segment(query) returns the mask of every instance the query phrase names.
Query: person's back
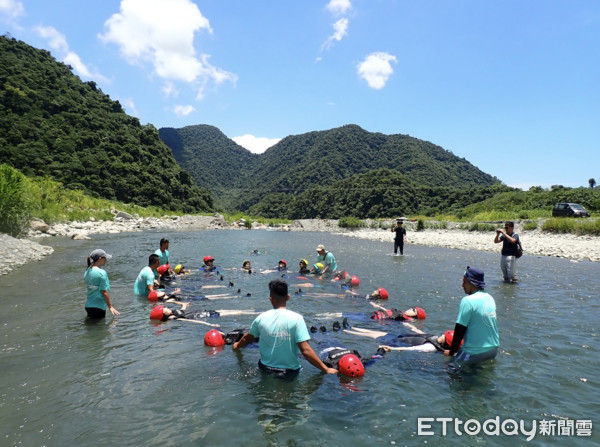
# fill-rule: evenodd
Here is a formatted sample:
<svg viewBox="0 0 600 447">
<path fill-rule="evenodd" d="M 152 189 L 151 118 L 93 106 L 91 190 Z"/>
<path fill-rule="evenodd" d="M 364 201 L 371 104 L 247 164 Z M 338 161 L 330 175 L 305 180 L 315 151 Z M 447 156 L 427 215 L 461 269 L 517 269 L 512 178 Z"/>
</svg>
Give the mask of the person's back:
<svg viewBox="0 0 600 447">
<path fill-rule="evenodd" d="M 103 269 L 88 267 L 84 275 L 84 281 L 86 285 L 87 293 L 87 299 L 85 307 L 93 307 L 102 309 L 106 308 L 105 300 L 102 294 L 102 290 L 110 290 L 109 282 L 107 273 Z"/>
<path fill-rule="evenodd" d="M 254 320 L 249 332 L 256 338 L 260 339 L 259 344 L 261 361 L 264 365 L 275 368 L 290 369 L 294 370 L 300 368 L 298 343 L 310 339 L 306 325 L 302 316 L 286 308 L 280 308 L 278 309 L 272 309 L 261 314 Z"/>
<path fill-rule="evenodd" d="M 496 316 L 496 305 L 493 297 L 484 290 L 480 290 L 472 294 L 464 297 L 461 302 L 457 322 L 467 328 L 464 338 L 464 343 L 462 350 L 470 354 L 478 354 L 499 346 L 499 339 Z"/>
</svg>

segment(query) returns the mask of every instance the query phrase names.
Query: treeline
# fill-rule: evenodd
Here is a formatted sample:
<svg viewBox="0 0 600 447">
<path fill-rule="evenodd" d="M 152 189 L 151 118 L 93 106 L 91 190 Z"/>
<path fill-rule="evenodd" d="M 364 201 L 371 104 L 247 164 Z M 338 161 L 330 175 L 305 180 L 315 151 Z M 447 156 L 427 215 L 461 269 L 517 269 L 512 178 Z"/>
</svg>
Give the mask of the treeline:
<svg viewBox="0 0 600 447">
<path fill-rule="evenodd" d="M 179 162 L 193 177 L 197 184 L 210 189 L 215 195 L 215 204 L 225 209 L 247 211 L 265 200 L 260 210 L 275 204 L 275 197 L 284 201 L 318 187 L 328 188 L 341 181 L 361 174 L 375 178 L 374 170 L 386 169 L 404 175 L 416 184 L 431 187 L 466 188 L 486 187 L 500 182 L 496 178 L 484 173 L 467 161 L 434 144 L 405 135 L 387 135 L 369 132 L 355 125 L 348 125 L 325 131 L 316 131 L 287 137 L 261 155 L 253 155 L 230 140 L 217 129 L 211 126 L 198 125 L 175 129 L 160 129 L 160 136 L 170 146 Z M 293 204 L 277 204 L 284 207 L 293 207 Z"/>
<path fill-rule="evenodd" d="M 22 42 L 3 36 L 0 40 L 0 159 L 29 176 L 49 176 L 72 189 L 81 189 L 94 196 L 147 206 L 153 205 L 188 212 L 208 211 L 214 208 L 209 190 L 198 187 L 189 174 L 177 164 L 170 149 L 160 140 L 157 129 L 151 125 L 140 125 L 139 119 L 126 115 L 118 101 L 113 101 L 92 82 L 83 82 L 71 72 L 70 67 L 55 60 L 48 51 L 36 49 Z"/>
</svg>

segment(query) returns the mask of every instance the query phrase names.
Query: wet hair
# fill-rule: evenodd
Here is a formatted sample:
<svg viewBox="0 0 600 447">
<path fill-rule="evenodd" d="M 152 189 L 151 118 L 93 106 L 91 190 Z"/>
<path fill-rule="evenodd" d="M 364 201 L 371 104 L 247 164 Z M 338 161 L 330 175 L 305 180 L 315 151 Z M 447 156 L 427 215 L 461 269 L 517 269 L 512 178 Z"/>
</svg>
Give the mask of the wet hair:
<svg viewBox="0 0 600 447">
<path fill-rule="evenodd" d="M 159 260 L 159 256 L 153 253 L 149 257 L 149 263 L 148 265 L 150 266 L 157 262 Z"/>
<path fill-rule="evenodd" d="M 160 246 L 163 246 L 163 244 L 169 243 L 169 240 L 165 238 L 162 238 L 160 241 Z"/>
<path fill-rule="evenodd" d="M 269 285 L 270 295 L 272 298 L 278 301 L 286 301 L 288 294 L 288 284 L 284 280 L 278 279 L 270 281 Z"/>
</svg>

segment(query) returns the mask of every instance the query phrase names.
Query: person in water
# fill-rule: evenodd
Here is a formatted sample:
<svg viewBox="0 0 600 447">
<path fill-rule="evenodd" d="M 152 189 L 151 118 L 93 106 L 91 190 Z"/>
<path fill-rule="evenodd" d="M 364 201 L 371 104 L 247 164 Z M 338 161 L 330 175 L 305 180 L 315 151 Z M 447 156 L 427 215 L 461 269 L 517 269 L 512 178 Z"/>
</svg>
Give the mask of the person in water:
<svg viewBox="0 0 600 447">
<path fill-rule="evenodd" d="M 245 260 L 244 259 L 243 264 L 241 269 L 249 273 L 252 273 L 251 263 L 250 260 Z"/>
<path fill-rule="evenodd" d="M 169 240 L 165 238 L 161 238 L 159 245 L 159 249 L 154 252 L 159 258 L 159 265 L 167 265 L 168 274 L 173 276 L 174 272 L 169 263 L 169 250 L 168 252 L 169 244 Z"/>
<path fill-rule="evenodd" d="M 316 250 L 318 254 L 317 263 L 321 263 L 325 266 L 322 268 L 320 273 L 324 274 L 328 272 L 333 272 L 338 270 L 338 267 L 336 259 L 333 253 L 326 251 L 325 246 L 321 244 L 317 246 Z"/>
<path fill-rule="evenodd" d="M 452 356 L 457 353 L 456 359 L 460 363 L 476 363 L 496 357 L 499 345 L 499 338 L 496 314 L 496 305 L 492 296 L 485 291 L 484 273 L 481 269 L 468 267 L 463 276 L 462 288 L 467 295 L 461 299 L 455 327 L 452 346 L 443 353 L 448 356 Z M 461 348 L 463 338 L 464 344 Z"/>
<path fill-rule="evenodd" d="M 311 272 L 309 268 L 308 267 L 308 261 L 305 259 L 301 259 L 299 262 L 299 274 L 304 275 L 308 274 Z"/>
<path fill-rule="evenodd" d="M 208 255 L 203 258 L 204 264 L 200 269 L 206 272 L 211 272 L 213 271 L 217 268 L 214 264 L 214 259 L 212 256 Z"/>
<path fill-rule="evenodd" d="M 344 323 L 344 332 L 355 335 L 372 338 L 382 342 L 379 348 L 386 352 L 393 351 L 400 351 L 443 352 L 451 347 L 454 336 L 454 331 L 449 330 L 440 335 L 427 334 L 409 323 L 403 323 L 414 332 L 395 336 L 387 332 L 366 329 L 354 327 L 350 328 Z"/>
<path fill-rule="evenodd" d="M 155 320 L 166 321 L 174 319 L 181 319 L 198 320 L 208 318 L 217 318 L 223 316 L 255 315 L 258 312 L 250 310 L 206 310 L 186 311 L 190 303 L 182 303 L 181 309 L 172 309 L 163 305 L 158 305 L 153 308 L 150 313 L 150 319 Z"/>
<path fill-rule="evenodd" d="M 424 309 L 420 307 L 413 307 L 408 309 L 404 311 L 400 311 L 394 308 L 390 309 L 387 309 L 375 303 L 371 303 L 372 306 L 381 310 L 371 312 L 371 318 L 374 319 L 384 320 L 385 319 L 390 319 L 398 321 L 404 321 L 421 320 L 426 319 L 426 314 Z"/>
<path fill-rule="evenodd" d="M 399 218 L 396 221 L 396 225 L 392 224 L 391 232 L 395 233 L 394 246 L 394 254 L 397 254 L 398 248 L 401 256 L 403 254 L 404 244 L 407 238 L 406 235 L 406 230 L 403 226 L 403 220 Z"/>
<path fill-rule="evenodd" d="M 138 295 L 143 295 L 148 296 L 159 284 L 158 280 L 155 277 L 155 273 L 160 265 L 160 260 L 159 256 L 153 253 L 149 257 L 148 265 L 141 270 L 133 286 L 133 292 Z"/>
<path fill-rule="evenodd" d="M 310 336 L 304 320 L 302 316 L 288 309 L 286 305 L 290 297 L 288 293 L 288 284 L 280 279 L 269 282 L 270 299 L 273 309 L 262 313 L 254 320 L 249 331 L 245 333 L 241 339 L 233 344 L 233 350 L 238 350 L 259 338 L 260 359 L 258 365 L 261 370 L 283 375 L 296 374 L 300 371 L 301 365 L 298 359 L 300 352 L 306 360 L 321 371 L 334 374 L 338 371 L 325 365 L 313 350 L 308 342 Z"/>
<path fill-rule="evenodd" d="M 87 268 L 84 277 L 87 293 L 87 299 L 85 305 L 85 309 L 87 313 L 87 317 L 93 319 L 100 319 L 105 318 L 107 307 L 114 316 L 121 314 L 113 307 L 110 298 L 110 286 L 107 273 L 101 267 L 106 265 L 107 260 L 113 257 L 101 249 L 96 249 L 87 257 Z"/>
</svg>

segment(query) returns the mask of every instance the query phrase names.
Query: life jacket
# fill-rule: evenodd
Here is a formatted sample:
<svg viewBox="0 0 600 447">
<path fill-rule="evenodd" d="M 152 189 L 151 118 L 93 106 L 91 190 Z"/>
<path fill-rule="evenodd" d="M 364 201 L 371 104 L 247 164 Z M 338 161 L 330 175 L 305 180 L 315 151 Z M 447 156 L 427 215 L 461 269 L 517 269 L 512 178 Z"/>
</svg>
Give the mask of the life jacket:
<svg viewBox="0 0 600 447">
<path fill-rule="evenodd" d="M 348 354 L 352 354 L 362 360 L 358 351 L 339 347 L 335 347 L 331 348 L 328 348 L 323 351 L 323 354 L 327 354 L 322 360 L 324 364 L 331 368 L 337 368 L 339 360 L 344 356 Z"/>
</svg>

